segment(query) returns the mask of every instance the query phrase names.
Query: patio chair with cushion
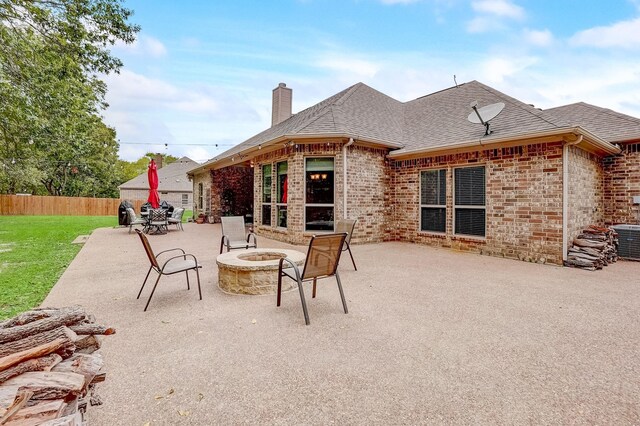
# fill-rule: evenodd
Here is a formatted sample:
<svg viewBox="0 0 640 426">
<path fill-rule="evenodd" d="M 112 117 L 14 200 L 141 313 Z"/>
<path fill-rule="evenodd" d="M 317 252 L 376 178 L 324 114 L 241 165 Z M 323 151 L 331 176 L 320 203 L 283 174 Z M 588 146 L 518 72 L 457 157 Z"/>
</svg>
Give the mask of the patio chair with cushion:
<svg viewBox="0 0 640 426">
<path fill-rule="evenodd" d="M 162 251 L 155 255 L 149 243 L 147 238 L 140 230 L 135 229 L 140 238 L 145 250 L 151 265 L 148 271 L 142 286 L 138 294 L 137 299 L 139 299 L 149 276 L 153 269 L 159 274 L 144 309 L 146 311 L 160 279 L 164 275 L 172 275 L 178 273 L 185 272 L 187 280 L 187 289 L 190 290 L 189 276 L 188 271 L 195 270 L 197 276 L 197 280 L 200 300 L 202 300 L 202 296 L 198 269 L 202 267 L 201 266 L 194 255 L 185 253 L 184 249 L 176 248 Z M 180 254 L 167 258 L 161 266 L 158 260 L 159 257 L 166 257 L 166 253 L 179 252 Z"/>
<path fill-rule="evenodd" d="M 252 232 L 247 233 L 245 228 L 244 217 L 240 216 L 221 217 L 222 235 L 220 247 L 220 253 L 222 253 L 225 246 L 228 252 L 233 249 L 240 249 L 257 248 L 257 240 L 256 235 Z M 253 242 L 249 242 L 252 238 Z"/>
<path fill-rule="evenodd" d="M 337 269 L 344 242 L 347 235 L 345 232 L 338 234 L 326 234 L 317 236 L 313 236 L 310 242 L 303 271 L 300 273 L 299 269 L 295 263 L 286 258 L 282 258 L 279 262 L 277 294 L 277 306 L 280 306 L 281 298 L 282 278 L 286 276 L 297 282 L 306 325 L 310 324 L 309 317 L 302 284 L 308 281 L 313 281 L 313 288 L 312 297 L 315 298 L 317 280 L 320 279 L 335 276 L 342 302 L 345 314 L 349 313 L 339 275 Z M 286 262 L 288 267 L 283 267 Z"/>
<path fill-rule="evenodd" d="M 176 225 L 176 229 L 184 230 L 182 224 L 182 218 L 185 211 L 185 209 L 183 208 L 177 208 L 179 209 L 175 209 L 171 216 L 167 219 L 169 224 L 169 225 L 174 224 Z"/>
<path fill-rule="evenodd" d="M 350 244 L 357 220 L 358 219 L 342 219 L 337 221 L 335 233 L 341 233 L 346 232 L 347 236 L 345 240 L 345 244 L 342 251 L 348 251 L 352 261 L 355 270 L 357 271 L 357 269 L 352 253 L 350 249 Z"/>
<path fill-rule="evenodd" d="M 133 208 L 128 208 L 126 209 L 129 219 L 129 234 L 134 226 L 137 225 L 142 225 L 146 228 L 147 221 L 146 219 L 137 217 Z"/>
</svg>

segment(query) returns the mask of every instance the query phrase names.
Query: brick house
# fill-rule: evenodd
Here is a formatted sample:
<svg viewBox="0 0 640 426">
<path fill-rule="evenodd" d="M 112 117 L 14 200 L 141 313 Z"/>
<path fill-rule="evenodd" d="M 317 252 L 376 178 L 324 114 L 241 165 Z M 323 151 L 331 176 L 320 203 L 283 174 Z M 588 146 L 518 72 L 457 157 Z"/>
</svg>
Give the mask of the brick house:
<svg viewBox="0 0 640 426">
<path fill-rule="evenodd" d="M 582 103 L 542 111 L 478 82 L 473 81 L 403 103 L 360 83 L 292 116 L 291 111 L 291 90 L 282 83 L 274 89 L 272 126 L 188 173 L 194 181 L 194 192 L 211 194 L 204 202 L 214 222 L 223 214 L 252 215 L 257 234 L 294 244 L 302 244 L 314 233 L 332 231 L 334 219 L 358 218 L 353 242 L 406 241 L 543 263 L 562 264 L 569 243 L 582 227 L 591 224 L 636 223 L 636 213 L 631 196 L 640 195 L 640 119 Z M 484 126 L 467 121 L 473 100 L 481 106 L 501 102 L 506 107 L 490 124 L 491 133 L 486 136 Z"/>
</svg>

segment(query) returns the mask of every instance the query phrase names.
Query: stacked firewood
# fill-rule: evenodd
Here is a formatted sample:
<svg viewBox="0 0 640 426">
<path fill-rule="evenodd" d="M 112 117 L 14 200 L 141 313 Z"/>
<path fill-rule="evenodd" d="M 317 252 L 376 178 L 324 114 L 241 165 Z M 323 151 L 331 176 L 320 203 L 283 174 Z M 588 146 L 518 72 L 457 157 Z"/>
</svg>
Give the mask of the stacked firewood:
<svg viewBox="0 0 640 426">
<path fill-rule="evenodd" d="M 581 233 L 573 240 L 573 244 L 568 253 L 566 265 L 589 270 L 601 269 L 609 264 L 617 261 L 618 234 L 613 229 L 592 225 L 587 228 L 583 229 Z"/>
<path fill-rule="evenodd" d="M 95 318 L 79 306 L 61 308 L 40 308 L 32 310 L 0 323 L 0 425 L 27 425 L 70 426 L 83 425 L 87 402 L 91 405 L 100 405 L 99 397 L 94 393 L 96 384 L 105 380 L 105 374 L 102 370 L 103 362 L 101 355 L 94 352 L 100 348 L 101 341 L 99 335 L 108 335 L 116 333 L 114 329 L 95 324 Z"/>
</svg>

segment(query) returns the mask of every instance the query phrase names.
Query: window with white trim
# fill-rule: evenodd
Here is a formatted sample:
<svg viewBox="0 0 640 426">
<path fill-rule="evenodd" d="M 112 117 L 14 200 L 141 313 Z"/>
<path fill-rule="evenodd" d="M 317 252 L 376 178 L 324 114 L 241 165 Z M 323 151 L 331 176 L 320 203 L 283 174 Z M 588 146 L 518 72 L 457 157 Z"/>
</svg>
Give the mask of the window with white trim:
<svg viewBox="0 0 640 426">
<path fill-rule="evenodd" d="M 446 232 L 446 169 L 441 169 L 437 170 L 426 170 L 421 172 L 420 178 L 420 231 L 440 232 L 442 233 Z"/>
<path fill-rule="evenodd" d="M 325 157 L 317 158 L 314 157 L 305 159 L 305 231 L 334 231 L 334 158 L 330 157 Z"/>
<path fill-rule="evenodd" d="M 472 167 L 463 167 L 454 169 L 454 234 L 484 237 L 486 230 L 486 197 L 485 166 L 474 166 Z"/>
<path fill-rule="evenodd" d="M 181 202 L 182 206 L 187 206 L 188 204 L 188 194 L 184 193 L 182 194 L 181 195 Z"/>
<path fill-rule="evenodd" d="M 201 182 L 199 183 L 198 184 L 198 201 L 197 208 L 198 210 L 202 210 L 203 208 L 203 194 L 204 192 L 203 187 L 203 183 Z"/>
<path fill-rule="evenodd" d="M 262 216 L 262 225 L 271 226 L 271 213 L 272 191 L 272 164 L 266 164 L 262 166 L 262 210 L 261 208 Z"/>
</svg>

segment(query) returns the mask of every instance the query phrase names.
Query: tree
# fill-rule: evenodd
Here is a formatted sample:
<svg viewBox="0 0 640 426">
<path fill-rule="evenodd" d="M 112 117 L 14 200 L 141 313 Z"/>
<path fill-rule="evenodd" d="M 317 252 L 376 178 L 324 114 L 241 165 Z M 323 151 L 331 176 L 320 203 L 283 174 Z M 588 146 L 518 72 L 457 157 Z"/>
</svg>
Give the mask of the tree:
<svg viewBox="0 0 640 426">
<path fill-rule="evenodd" d="M 100 112 L 107 106 L 104 100 L 106 86 L 99 78 L 97 73 L 117 72 L 122 64 L 117 58 L 111 56 L 108 47 L 117 41 L 132 42 L 139 27 L 126 23 L 132 12 L 121 7 L 119 0 L 0 0 L 0 160 L 0 191 L 13 193 L 22 191 L 58 195 L 117 196 L 117 184 L 121 180 L 117 165 L 117 143 L 115 131 L 104 124 Z"/>
</svg>

